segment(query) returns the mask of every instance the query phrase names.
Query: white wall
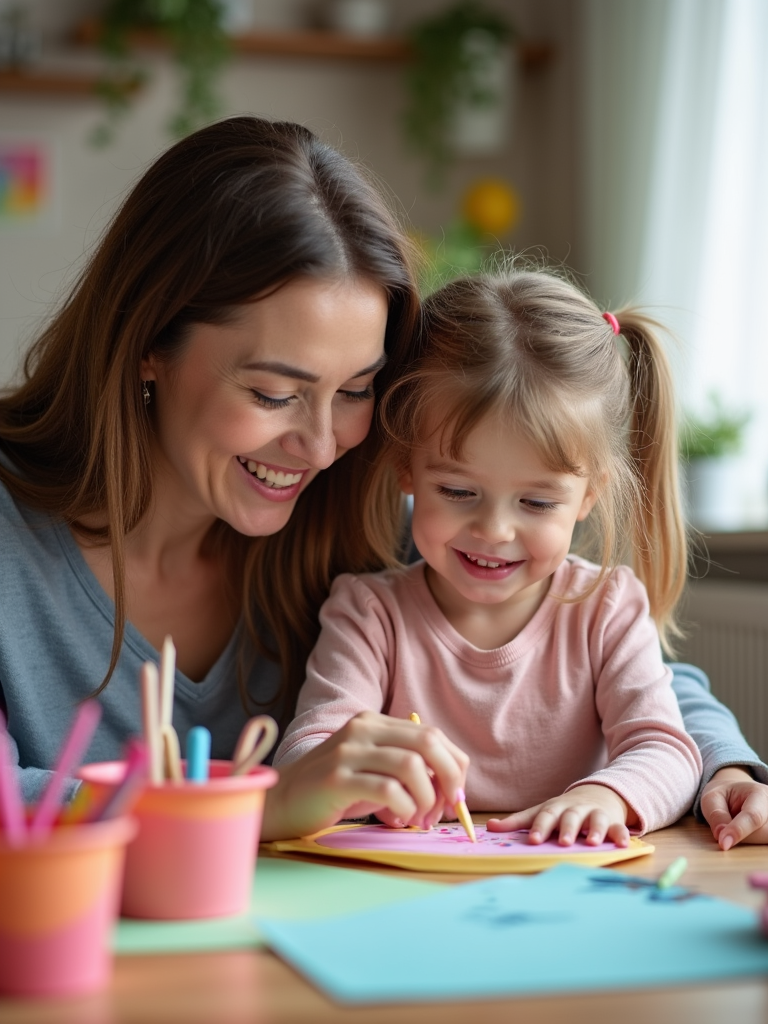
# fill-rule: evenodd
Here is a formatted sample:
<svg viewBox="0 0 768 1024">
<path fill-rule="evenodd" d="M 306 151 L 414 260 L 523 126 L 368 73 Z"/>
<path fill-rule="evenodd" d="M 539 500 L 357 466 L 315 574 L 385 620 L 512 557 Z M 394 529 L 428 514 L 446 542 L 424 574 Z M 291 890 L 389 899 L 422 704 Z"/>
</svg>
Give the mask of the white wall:
<svg viewBox="0 0 768 1024">
<path fill-rule="evenodd" d="M 404 151 L 397 124 L 404 102 L 401 84 L 402 67 L 300 58 L 238 57 L 227 71 L 222 84 L 225 114 L 245 111 L 303 122 L 351 156 L 366 163 L 398 199 L 415 225 L 433 232 L 450 220 L 464 184 L 479 175 L 495 174 L 509 179 L 523 196 L 523 217 L 510 242 L 517 248 L 538 247 L 578 268 L 579 241 L 576 235 L 573 117 L 574 83 L 572 45 L 576 7 L 568 0 L 496 0 L 495 6 L 513 18 L 525 38 L 552 40 L 558 51 L 550 66 L 535 73 L 519 75 L 511 138 L 499 157 L 460 161 L 441 196 L 426 195 L 421 185 L 421 167 Z M 152 55 L 152 83 L 140 94 L 114 145 L 105 150 L 93 150 L 86 140 L 102 115 L 97 101 L 88 98 L 14 97 L 0 93 L 0 132 L 44 131 L 56 141 L 58 213 L 56 222 L 34 232 L 0 228 L 0 383 L 11 380 L 21 354 L 72 278 L 125 192 L 150 161 L 169 141 L 163 128 L 174 105 L 174 81 L 167 57 Z M 26 0 L 32 21 L 45 31 L 44 59 L 81 67 L 97 58 L 83 50 L 73 54 L 65 44 L 66 34 L 78 19 L 103 7 L 99 0 Z M 288 27 L 301 24 L 307 4 L 301 0 L 254 0 L 254 11 L 265 27 Z M 444 6 L 443 0 L 391 0 L 395 28 Z"/>
</svg>

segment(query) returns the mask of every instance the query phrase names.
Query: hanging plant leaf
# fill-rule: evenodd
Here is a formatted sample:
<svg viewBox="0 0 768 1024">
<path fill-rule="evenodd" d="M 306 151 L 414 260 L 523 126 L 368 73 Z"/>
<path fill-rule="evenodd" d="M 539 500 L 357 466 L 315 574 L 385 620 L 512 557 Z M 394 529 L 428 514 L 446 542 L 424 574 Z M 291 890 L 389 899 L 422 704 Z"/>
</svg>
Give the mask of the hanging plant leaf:
<svg viewBox="0 0 768 1024">
<path fill-rule="evenodd" d="M 445 170 L 452 157 L 449 140 L 451 120 L 458 105 L 465 101 L 480 106 L 496 103 L 497 97 L 483 85 L 484 48 L 467 45 L 474 33 L 484 33 L 500 47 L 514 38 L 515 32 L 510 23 L 496 13 L 471 0 L 463 0 L 455 6 L 436 16 L 416 24 L 408 33 L 414 57 L 406 72 L 406 86 L 408 101 L 403 117 L 404 135 L 410 150 L 425 160 L 427 183 L 434 189 L 442 184 Z"/>
<path fill-rule="evenodd" d="M 231 54 L 231 47 L 223 26 L 223 9 L 219 0 L 112 0 L 105 13 L 100 45 L 115 70 L 119 69 L 121 75 L 142 76 L 146 79 L 147 73 L 131 54 L 130 34 L 137 29 L 153 29 L 168 41 L 180 78 L 180 103 L 168 126 L 170 133 L 177 137 L 183 136 L 216 116 L 221 108 L 215 86 L 221 72 Z M 107 108 L 106 122 L 98 127 L 91 140 L 101 146 L 113 140 L 117 123 L 128 112 L 129 106 L 126 95 L 118 96 L 110 86 L 110 80 L 105 79 L 99 89 Z"/>
</svg>

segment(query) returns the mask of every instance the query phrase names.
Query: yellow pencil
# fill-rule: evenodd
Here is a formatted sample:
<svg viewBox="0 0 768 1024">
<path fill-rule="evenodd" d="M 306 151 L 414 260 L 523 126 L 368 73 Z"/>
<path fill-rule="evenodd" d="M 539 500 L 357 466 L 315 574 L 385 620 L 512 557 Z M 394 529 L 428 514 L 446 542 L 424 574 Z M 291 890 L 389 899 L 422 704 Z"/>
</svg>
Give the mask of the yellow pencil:
<svg viewBox="0 0 768 1024">
<path fill-rule="evenodd" d="M 464 791 L 461 788 L 456 794 L 459 799 L 454 805 L 454 809 L 460 823 L 465 830 L 472 843 L 476 843 L 477 841 L 473 823 L 466 804 Z M 415 712 L 410 713 L 410 720 L 416 724 L 421 724 L 419 715 Z"/>
</svg>

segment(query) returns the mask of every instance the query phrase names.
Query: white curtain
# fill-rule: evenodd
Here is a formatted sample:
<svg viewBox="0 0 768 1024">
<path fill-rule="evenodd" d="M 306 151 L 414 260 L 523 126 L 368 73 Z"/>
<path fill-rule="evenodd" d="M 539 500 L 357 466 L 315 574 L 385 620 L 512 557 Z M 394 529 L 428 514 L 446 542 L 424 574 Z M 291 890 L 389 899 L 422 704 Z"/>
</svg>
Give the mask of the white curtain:
<svg viewBox="0 0 768 1024">
<path fill-rule="evenodd" d="M 673 353 L 683 405 L 693 411 L 704 411 L 708 394 L 716 391 L 728 407 L 752 413 L 737 482 L 744 527 L 768 525 L 768 319 L 762 316 L 764 296 L 768 291 L 768 2 L 764 0 L 583 0 L 581 52 L 584 70 L 582 104 L 584 135 L 583 198 L 587 282 L 596 298 L 609 308 L 634 299 L 649 307 L 674 330 L 679 341 Z"/>
</svg>

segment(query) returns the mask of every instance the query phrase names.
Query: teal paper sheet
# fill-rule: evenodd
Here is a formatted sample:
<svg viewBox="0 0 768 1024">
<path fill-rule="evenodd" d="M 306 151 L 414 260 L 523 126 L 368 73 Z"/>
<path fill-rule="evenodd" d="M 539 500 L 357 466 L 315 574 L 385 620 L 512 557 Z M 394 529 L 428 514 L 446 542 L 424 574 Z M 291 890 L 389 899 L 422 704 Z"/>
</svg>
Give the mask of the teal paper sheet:
<svg viewBox="0 0 768 1024">
<path fill-rule="evenodd" d="M 261 947 L 266 943 L 255 920 L 256 914 L 275 919 L 293 919 L 312 920 L 411 900 L 432 892 L 438 887 L 432 882 L 383 875 L 372 871 L 342 868 L 276 858 L 260 858 L 252 892 L 251 908 L 244 915 L 200 921 L 151 921 L 120 919 L 114 933 L 113 948 L 117 954 L 181 953 Z"/>
<path fill-rule="evenodd" d="M 646 880 L 599 869 L 562 865 L 536 876 L 508 876 L 443 888 L 406 906 L 384 907 L 320 921 L 259 920 L 270 947 L 336 1001 L 355 1004 L 455 1000 L 663 986 L 768 973 L 768 941 L 760 933 L 754 912 L 718 899 L 692 894 L 678 887 L 660 892 Z"/>
</svg>

